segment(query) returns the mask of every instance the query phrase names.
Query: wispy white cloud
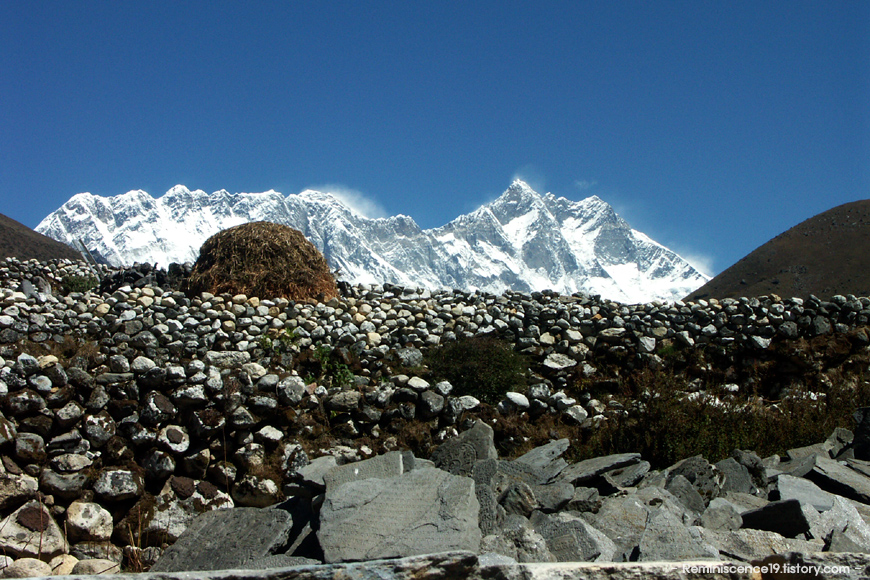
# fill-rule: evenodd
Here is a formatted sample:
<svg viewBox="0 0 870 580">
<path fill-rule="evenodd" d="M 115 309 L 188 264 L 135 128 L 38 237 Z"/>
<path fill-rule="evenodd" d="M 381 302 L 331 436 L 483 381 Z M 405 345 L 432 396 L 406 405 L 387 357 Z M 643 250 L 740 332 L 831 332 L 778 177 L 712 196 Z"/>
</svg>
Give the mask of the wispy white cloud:
<svg viewBox="0 0 870 580">
<path fill-rule="evenodd" d="M 310 188 L 330 194 L 340 201 L 350 209 L 361 216 L 373 219 L 387 217 L 390 215 L 384 207 L 379 202 L 360 191 L 340 184 L 326 184 Z"/>
<path fill-rule="evenodd" d="M 687 248 L 669 246 L 674 251 L 696 269 L 702 273 L 711 277 L 715 275 L 714 260 L 713 256 Z"/>
<path fill-rule="evenodd" d="M 579 179 L 575 180 L 574 184 L 577 189 L 581 191 L 585 191 L 594 188 L 598 183 L 594 180 L 585 180 Z"/>
<path fill-rule="evenodd" d="M 546 179 L 539 169 L 534 164 L 526 164 L 515 171 L 512 179 L 514 180 L 519 179 L 525 182 L 535 191 L 542 194 L 546 192 Z"/>
</svg>

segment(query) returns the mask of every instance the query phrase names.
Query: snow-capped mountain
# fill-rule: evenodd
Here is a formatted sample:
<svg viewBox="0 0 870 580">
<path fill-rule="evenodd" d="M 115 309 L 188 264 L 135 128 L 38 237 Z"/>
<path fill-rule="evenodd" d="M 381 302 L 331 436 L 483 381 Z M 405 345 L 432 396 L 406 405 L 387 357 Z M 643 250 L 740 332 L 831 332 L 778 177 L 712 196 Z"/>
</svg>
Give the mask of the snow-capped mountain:
<svg viewBox="0 0 870 580">
<path fill-rule="evenodd" d="M 596 195 L 577 202 L 533 191 L 524 181 L 516 180 L 498 199 L 437 229 L 423 230 L 411 218 L 403 215 L 374 219 L 360 216 L 330 194 L 309 190 L 286 196 L 277 192 L 231 194 L 224 190 L 209 194 L 177 185 L 157 200 L 141 189 L 110 198 L 80 192 L 38 224 L 36 231 L 68 244 L 80 238 L 91 251 L 113 265 L 128 265 L 137 261 L 167 266 L 171 262 L 195 261 L 202 243 L 216 232 L 242 223 L 264 220 L 288 225 L 299 230 L 321 250 L 333 268 L 340 270 L 341 278 L 353 283 L 392 283 L 411 287 L 454 288 L 500 293 L 508 289 L 523 291 L 550 289 L 563 293 L 585 292 L 628 303 L 679 299 L 704 284 L 709 279 L 673 252 L 632 228 Z"/>
</svg>

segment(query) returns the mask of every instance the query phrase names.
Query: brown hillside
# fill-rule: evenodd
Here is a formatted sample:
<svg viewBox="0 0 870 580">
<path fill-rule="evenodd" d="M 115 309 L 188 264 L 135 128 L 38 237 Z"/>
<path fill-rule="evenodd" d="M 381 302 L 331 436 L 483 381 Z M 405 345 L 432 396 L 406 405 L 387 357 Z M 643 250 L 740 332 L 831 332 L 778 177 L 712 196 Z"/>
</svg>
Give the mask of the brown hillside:
<svg viewBox="0 0 870 580">
<path fill-rule="evenodd" d="M 0 258 L 15 257 L 21 260 L 34 259 L 42 260 L 61 259 L 81 260 L 81 255 L 77 251 L 66 245 L 41 234 L 14 220 L 0 213 Z"/>
<path fill-rule="evenodd" d="M 703 298 L 719 298 L 776 294 L 783 297 L 807 297 L 812 294 L 824 299 L 837 294 L 847 295 L 870 296 L 870 200 L 861 200 L 839 206 L 810 218 L 776 237 L 758 248 L 687 297 L 691 300 Z"/>
</svg>

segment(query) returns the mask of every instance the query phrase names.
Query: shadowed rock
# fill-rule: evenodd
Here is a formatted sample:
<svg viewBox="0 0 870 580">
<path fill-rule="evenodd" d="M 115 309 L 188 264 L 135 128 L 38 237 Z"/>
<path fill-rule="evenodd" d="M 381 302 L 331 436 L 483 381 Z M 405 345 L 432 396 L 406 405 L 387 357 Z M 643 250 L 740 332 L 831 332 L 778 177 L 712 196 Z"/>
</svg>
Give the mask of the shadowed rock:
<svg viewBox="0 0 870 580">
<path fill-rule="evenodd" d="M 742 513 L 743 527 L 771 531 L 778 533 L 784 536 L 793 538 L 810 530 L 810 525 L 801 509 L 799 500 L 792 499 L 772 502 L 761 508 Z"/>
<path fill-rule="evenodd" d="M 591 481 L 606 472 L 624 467 L 640 462 L 641 458 L 640 453 L 622 453 L 588 459 L 571 465 L 565 468 L 561 473 L 559 478 L 576 486 L 582 486 L 586 483 Z"/>
</svg>

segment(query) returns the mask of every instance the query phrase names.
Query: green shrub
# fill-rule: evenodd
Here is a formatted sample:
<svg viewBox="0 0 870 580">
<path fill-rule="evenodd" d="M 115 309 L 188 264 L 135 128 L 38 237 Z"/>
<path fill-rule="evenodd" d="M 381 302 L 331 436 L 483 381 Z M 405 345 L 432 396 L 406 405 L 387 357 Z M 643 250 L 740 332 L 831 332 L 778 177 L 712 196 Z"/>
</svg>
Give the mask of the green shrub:
<svg viewBox="0 0 870 580">
<path fill-rule="evenodd" d="M 96 276 L 90 275 L 68 275 L 63 277 L 61 283 L 64 294 L 68 294 L 74 292 L 84 293 L 95 288 L 99 285 L 99 281 Z"/>
<path fill-rule="evenodd" d="M 259 340 L 260 347 L 269 354 L 277 354 L 290 352 L 295 341 L 297 340 L 298 336 L 295 330 L 289 330 L 285 328 L 278 331 L 270 332 L 261 336 Z"/>
<path fill-rule="evenodd" d="M 347 361 L 343 359 L 341 349 L 334 349 L 329 345 L 317 344 L 314 349 L 302 351 L 298 359 L 297 370 L 307 383 L 316 382 L 326 382 L 334 386 L 345 388 L 353 386 L 355 376 Z"/>
<path fill-rule="evenodd" d="M 524 356 L 514 351 L 511 344 L 491 337 L 473 337 L 451 342 L 431 351 L 428 357 L 428 365 L 436 379 L 446 379 L 452 384 L 456 395 L 470 395 L 490 404 L 497 404 L 510 391 L 524 392 L 527 386 L 526 373 L 529 364 Z"/>
</svg>

